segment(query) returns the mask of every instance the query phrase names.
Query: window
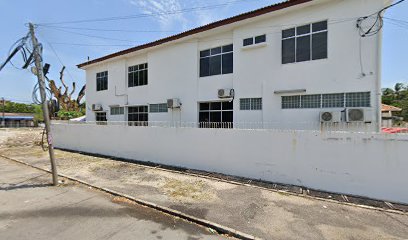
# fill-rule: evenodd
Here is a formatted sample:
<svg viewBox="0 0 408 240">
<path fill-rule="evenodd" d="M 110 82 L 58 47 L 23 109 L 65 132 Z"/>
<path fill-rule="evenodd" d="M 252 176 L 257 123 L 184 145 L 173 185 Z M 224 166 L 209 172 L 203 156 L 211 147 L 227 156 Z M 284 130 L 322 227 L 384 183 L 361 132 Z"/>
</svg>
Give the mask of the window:
<svg viewBox="0 0 408 240">
<path fill-rule="evenodd" d="M 320 108 L 321 106 L 321 96 L 320 94 L 318 95 L 305 95 L 301 96 L 301 107 L 304 108 Z"/>
<path fill-rule="evenodd" d="M 243 40 L 243 46 L 247 46 L 255 44 L 257 44 L 261 43 L 266 42 L 266 36 L 264 33 L 263 35 L 255 36 L 256 37 L 247 38 Z"/>
<path fill-rule="evenodd" d="M 103 71 L 105 72 L 100 72 L 96 74 L 97 91 L 101 91 L 109 89 L 108 88 L 108 71 Z"/>
<path fill-rule="evenodd" d="M 233 116 L 233 102 L 208 102 L 204 103 L 199 103 L 199 124 L 200 128 L 232 128 Z"/>
<path fill-rule="evenodd" d="M 128 87 L 132 87 L 146 85 L 148 84 L 148 64 L 146 63 L 137 65 L 133 66 L 130 66 L 128 69 Z"/>
<path fill-rule="evenodd" d="M 106 125 L 107 121 L 106 114 L 106 112 L 97 112 L 95 116 L 96 118 L 96 123 L 99 125 Z"/>
<path fill-rule="evenodd" d="M 370 92 L 357 92 L 355 93 L 346 93 L 346 107 L 369 107 L 371 106 L 370 102 Z"/>
<path fill-rule="evenodd" d="M 325 108 L 339 108 L 344 107 L 344 94 L 342 93 L 340 94 L 323 94 L 322 97 L 322 107 Z"/>
<path fill-rule="evenodd" d="M 168 112 L 168 110 L 167 103 L 161 103 L 159 104 L 150 104 L 150 113 L 161 113 Z"/>
<path fill-rule="evenodd" d="M 233 72 L 233 45 L 225 45 L 227 46 L 218 47 L 206 50 L 200 51 L 200 77 L 203 77 L 224 74 L 228 74 Z"/>
<path fill-rule="evenodd" d="M 327 58 L 328 53 L 327 46 L 327 38 L 328 34 L 327 21 L 320 22 L 299 26 L 295 28 L 287 29 L 282 31 L 282 64 L 307 61 L 314 60 L 323 59 Z"/>
<path fill-rule="evenodd" d="M 128 107 L 128 118 L 129 126 L 148 126 L 148 106 L 136 106 L 132 107 Z"/>
<path fill-rule="evenodd" d="M 262 110 L 262 98 L 243 98 L 241 99 L 240 100 L 240 110 Z"/>
<path fill-rule="evenodd" d="M 282 96 L 282 109 L 291 109 L 300 108 L 300 96 Z"/>
<path fill-rule="evenodd" d="M 333 108 L 356 107 L 371 107 L 370 98 L 370 92 L 355 92 L 353 93 L 347 93 L 325 94 L 306 95 L 288 96 L 282 96 L 282 109 L 310 108 Z"/>
<path fill-rule="evenodd" d="M 123 115 L 124 113 L 124 107 L 111 107 L 110 110 L 110 114 L 113 115 Z"/>
</svg>

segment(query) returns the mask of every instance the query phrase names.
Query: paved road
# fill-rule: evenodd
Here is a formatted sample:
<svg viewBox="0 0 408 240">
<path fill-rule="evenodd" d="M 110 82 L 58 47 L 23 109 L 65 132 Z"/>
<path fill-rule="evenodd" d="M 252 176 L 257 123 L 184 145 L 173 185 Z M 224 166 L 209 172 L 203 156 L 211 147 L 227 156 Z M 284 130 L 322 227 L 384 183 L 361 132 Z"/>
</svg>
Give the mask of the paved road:
<svg viewBox="0 0 408 240">
<path fill-rule="evenodd" d="M 53 187 L 47 184 L 50 180 L 50 175 L 41 171 L 6 160 L 2 158 L 0 162 L 0 239 L 14 240 L 28 239 L 32 240 L 39 239 L 85 239 L 89 240 L 94 239 L 180 239 L 194 240 L 199 239 L 223 239 L 224 237 L 213 234 L 206 229 L 196 225 L 150 209 L 129 203 L 123 200 L 70 181 L 59 187 Z"/>
</svg>

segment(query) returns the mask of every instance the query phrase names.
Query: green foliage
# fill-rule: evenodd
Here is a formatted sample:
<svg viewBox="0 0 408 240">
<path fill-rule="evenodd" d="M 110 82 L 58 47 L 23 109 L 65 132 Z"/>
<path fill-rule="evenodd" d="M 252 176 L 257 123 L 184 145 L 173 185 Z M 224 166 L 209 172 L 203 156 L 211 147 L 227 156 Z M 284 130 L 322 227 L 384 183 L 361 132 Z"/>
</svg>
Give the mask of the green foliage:
<svg viewBox="0 0 408 240">
<path fill-rule="evenodd" d="M 58 115 L 58 117 L 62 119 L 67 120 L 83 116 L 85 114 L 81 112 L 71 111 L 67 111 L 61 110 L 57 113 Z"/>
<path fill-rule="evenodd" d="M 4 111 L 6 112 L 9 113 L 35 113 L 35 104 L 27 104 L 11 102 L 7 102 L 4 107 Z M 2 112 L 3 111 L 3 107 L 1 104 L 0 106 L 0 112 Z"/>
<path fill-rule="evenodd" d="M 397 83 L 394 88 L 394 89 L 387 88 L 382 90 L 383 95 L 382 98 L 382 102 L 385 104 L 394 106 L 398 107 L 402 109 L 402 111 L 399 115 L 404 118 L 405 121 L 408 121 L 408 87 L 401 83 Z"/>
</svg>

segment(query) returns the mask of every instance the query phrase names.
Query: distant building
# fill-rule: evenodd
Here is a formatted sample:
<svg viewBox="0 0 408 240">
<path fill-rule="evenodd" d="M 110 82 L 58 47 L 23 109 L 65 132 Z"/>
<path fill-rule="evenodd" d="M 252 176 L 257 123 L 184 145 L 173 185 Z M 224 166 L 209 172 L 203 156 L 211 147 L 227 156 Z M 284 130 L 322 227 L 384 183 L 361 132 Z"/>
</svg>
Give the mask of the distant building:
<svg viewBox="0 0 408 240">
<path fill-rule="evenodd" d="M 397 107 L 384 104 L 382 104 L 381 112 L 382 120 L 382 126 L 385 127 L 391 127 L 395 124 L 394 123 L 396 119 L 397 121 L 398 117 L 394 116 L 394 113 L 403 111 L 402 110 L 402 109 Z"/>
<path fill-rule="evenodd" d="M 12 128 L 27 127 L 34 127 L 34 117 L 32 114 L 22 113 L 5 113 L 4 115 L 4 119 L 3 120 L 3 115 L 1 112 L 0 114 L 0 127 Z"/>
</svg>

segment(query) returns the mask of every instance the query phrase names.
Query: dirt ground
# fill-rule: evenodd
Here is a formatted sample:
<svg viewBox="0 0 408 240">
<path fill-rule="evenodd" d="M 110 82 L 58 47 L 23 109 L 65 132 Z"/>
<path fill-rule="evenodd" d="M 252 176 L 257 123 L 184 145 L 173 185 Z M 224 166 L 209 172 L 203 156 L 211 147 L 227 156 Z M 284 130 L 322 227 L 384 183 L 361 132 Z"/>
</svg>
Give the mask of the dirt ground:
<svg viewBox="0 0 408 240">
<path fill-rule="evenodd" d="M 332 201 L 325 201 L 247 186 L 234 184 L 218 180 L 188 175 L 155 167 L 112 160 L 108 158 L 96 157 L 82 154 L 56 150 L 56 154 L 58 171 L 66 175 L 71 176 L 97 186 L 106 188 L 132 196 L 136 198 L 186 213 L 195 217 L 204 219 L 265 239 L 408 239 L 408 216 L 405 212 L 400 214 L 340 204 Z M 0 155 L 10 157 L 44 169 L 49 169 L 48 153 L 43 151 L 40 145 L 42 131 L 37 129 L 13 130 L 0 129 Z"/>
</svg>

